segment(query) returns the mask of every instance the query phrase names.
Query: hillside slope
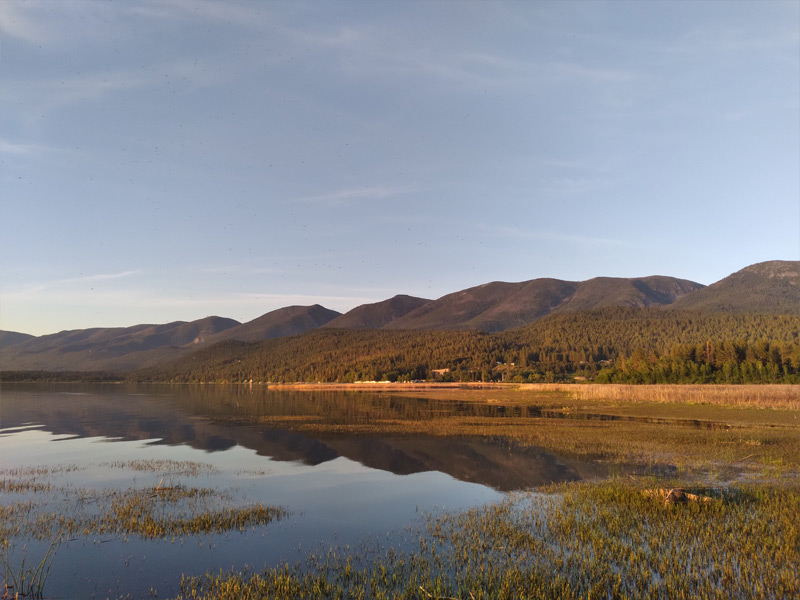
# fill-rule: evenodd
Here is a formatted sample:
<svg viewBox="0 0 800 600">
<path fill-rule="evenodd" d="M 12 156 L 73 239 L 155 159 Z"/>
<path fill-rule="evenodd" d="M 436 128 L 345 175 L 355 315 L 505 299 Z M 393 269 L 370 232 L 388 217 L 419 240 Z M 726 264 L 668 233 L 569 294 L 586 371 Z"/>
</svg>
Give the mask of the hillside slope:
<svg viewBox="0 0 800 600">
<path fill-rule="evenodd" d="M 216 334 L 240 324 L 236 320 L 212 316 L 191 322 L 180 321 L 161 325 L 144 324 L 125 328 L 98 328 L 64 331 L 54 334 L 31 338 L 0 351 L 0 364 L 3 370 L 120 370 L 134 369 L 172 359 L 186 352 L 185 348 L 195 348 Z"/>
<path fill-rule="evenodd" d="M 0 331 L 0 350 L 5 348 L 34 338 L 32 335 L 10 331 Z"/>
<path fill-rule="evenodd" d="M 431 302 L 432 300 L 405 295 L 397 295 L 390 299 L 375 303 L 365 304 L 357 307 L 340 316 L 333 319 L 323 326 L 331 328 L 362 329 L 378 329 L 399 318 L 404 316 L 413 310 L 417 309 Z"/>
<path fill-rule="evenodd" d="M 749 266 L 705 288 L 677 300 L 672 307 L 678 310 L 699 310 L 715 312 L 735 313 L 800 314 L 800 261 L 768 261 Z"/>
<path fill-rule="evenodd" d="M 576 312 L 614 306 L 646 307 L 670 304 L 679 298 L 702 288 L 701 284 L 671 277 L 654 276 L 634 279 L 601 277 L 582 282 L 574 282 L 546 278 L 517 283 L 493 282 L 453 293 L 428 303 L 385 325 L 386 329 L 473 329 L 491 332 L 503 331 L 523 326 L 551 313 Z"/>
<path fill-rule="evenodd" d="M 208 342 L 215 343 L 225 340 L 256 341 L 288 336 L 297 335 L 322 326 L 342 314 L 316 304 L 309 306 L 290 306 L 271 311 L 255 319 L 227 330 L 211 338 Z"/>
</svg>

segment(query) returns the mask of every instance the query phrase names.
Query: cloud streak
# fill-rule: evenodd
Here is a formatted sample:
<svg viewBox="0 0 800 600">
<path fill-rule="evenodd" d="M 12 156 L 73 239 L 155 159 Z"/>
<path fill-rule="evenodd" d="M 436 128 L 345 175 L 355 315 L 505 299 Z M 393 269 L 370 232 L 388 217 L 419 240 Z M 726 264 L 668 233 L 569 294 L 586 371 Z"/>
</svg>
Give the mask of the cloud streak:
<svg viewBox="0 0 800 600">
<path fill-rule="evenodd" d="M 0 153 L 22 156 L 24 156 L 54 151 L 58 149 L 52 147 L 38 144 L 28 143 L 21 143 L 12 141 L 5 139 L 0 139 Z"/>
<path fill-rule="evenodd" d="M 482 225 L 481 228 L 486 232 L 493 236 L 512 237 L 534 239 L 556 242 L 560 242 L 572 244 L 579 244 L 589 246 L 626 247 L 635 246 L 631 242 L 623 240 L 568 233 L 553 231 L 542 231 L 528 230 L 517 227 L 509 226 L 494 226 Z"/>
<path fill-rule="evenodd" d="M 315 195 L 298 197 L 295 200 L 299 202 L 314 203 L 324 203 L 336 205 L 343 205 L 357 202 L 381 200 L 397 196 L 406 195 L 418 191 L 414 186 L 375 185 L 353 188 L 348 188 Z"/>
</svg>

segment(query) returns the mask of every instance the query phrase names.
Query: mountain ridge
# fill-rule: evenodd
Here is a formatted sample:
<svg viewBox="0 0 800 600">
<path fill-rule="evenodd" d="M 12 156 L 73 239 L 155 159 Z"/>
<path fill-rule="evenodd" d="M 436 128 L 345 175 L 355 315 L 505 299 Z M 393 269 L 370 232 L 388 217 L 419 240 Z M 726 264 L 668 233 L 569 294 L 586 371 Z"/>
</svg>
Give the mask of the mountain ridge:
<svg viewBox="0 0 800 600">
<path fill-rule="evenodd" d="M 474 330 L 496 333 L 522 327 L 549 315 L 576 313 L 609 307 L 657 308 L 728 313 L 800 314 L 800 261 L 768 261 L 748 266 L 709 286 L 669 276 L 651 276 L 635 278 L 597 277 L 580 282 L 543 278 L 514 283 L 495 281 L 457 291 L 433 300 L 400 294 L 387 300 L 359 306 L 343 314 L 320 305 L 283 307 L 244 323 L 222 317 L 208 317 L 190 322 L 178 321 L 161 325 L 136 325 L 128 327 L 71 330 L 37 337 L 15 332 L 0 332 L 0 370 L 128 370 L 142 368 L 188 355 L 192 351 L 225 341 L 251 342 L 298 335 L 315 329 Z"/>
</svg>

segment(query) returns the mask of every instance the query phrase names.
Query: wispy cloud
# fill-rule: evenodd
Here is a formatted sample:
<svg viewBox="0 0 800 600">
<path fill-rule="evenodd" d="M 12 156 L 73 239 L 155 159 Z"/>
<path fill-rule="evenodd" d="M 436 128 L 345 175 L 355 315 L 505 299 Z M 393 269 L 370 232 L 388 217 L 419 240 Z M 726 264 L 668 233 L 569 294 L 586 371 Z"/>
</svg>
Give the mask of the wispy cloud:
<svg viewBox="0 0 800 600">
<path fill-rule="evenodd" d="M 69 283 L 86 283 L 119 279 L 126 278 L 144 273 L 141 269 L 136 269 L 113 273 L 105 273 L 86 275 L 80 275 L 76 277 L 58 280 L 56 283 L 62 284 Z"/>
<path fill-rule="evenodd" d="M 32 43 L 39 43 L 47 39 L 47 30 L 35 16 L 36 13 L 31 10 L 31 5 L 21 2 L 3 2 L 0 8 L 2 12 L 2 18 L 0 18 L 0 33 L 7 36 Z"/>
<path fill-rule="evenodd" d="M 131 31 L 130 21 L 135 18 L 144 18 L 153 21 L 169 21 L 195 19 L 252 27 L 265 23 L 269 6 L 261 2 L 244 4 L 211 0 L 142 0 L 135 2 L 107 3 L 103 2 L 28 1 L 3 0 L 2 5 L 2 18 L 0 22 L 0 33 L 33 44 L 44 46 L 53 46 L 68 43 L 73 45 L 88 43 L 98 39 L 112 39 Z"/>
<path fill-rule="evenodd" d="M 155 86 L 163 86 L 166 81 L 185 89 L 189 88 L 200 89 L 223 82 L 227 76 L 223 65 L 212 64 L 213 60 L 204 60 L 202 64 L 195 61 L 177 59 L 136 69 L 100 70 L 95 72 L 71 76 L 67 75 L 16 81 L 4 95 L 3 103 L 8 106 L 21 105 L 28 107 L 27 113 L 46 112 L 74 105 L 84 105 L 90 102 L 99 102 L 114 94 L 126 93 Z M 23 152 L 26 146 L 22 145 L 16 149 Z M 10 150 L 14 150 L 14 145 L 9 145 Z"/>
<path fill-rule="evenodd" d="M 2 16 L 0 20 L 0 31 L 4 35 L 45 48 L 66 44 L 74 45 L 101 38 L 106 39 L 113 38 L 123 27 L 124 19 L 119 19 L 119 10 L 115 3 L 89 2 L 16 1 L 4 0 L 0 5 Z"/>
<path fill-rule="evenodd" d="M 4 300 L 12 296 L 17 298 L 26 297 L 32 298 L 45 293 L 49 294 L 57 291 L 68 292 L 74 291 L 81 294 L 85 293 L 85 286 L 93 284 L 129 278 L 144 273 L 143 269 L 135 269 L 112 273 L 80 274 L 77 276 L 36 282 L 21 286 L 17 289 L 7 287 L 4 291 Z"/>
<path fill-rule="evenodd" d="M 313 195 L 296 198 L 297 201 L 312 203 L 328 203 L 338 205 L 348 204 L 354 202 L 377 200 L 381 200 L 397 196 L 409 194 L 419 190 L 412 186 L 375 185 L 353 188 L 349 188 Z"/>
<path fill-rule="evenodd" d="M 248 276 L 271 275 L 285 272 L 286 269 L 278 266 L 250 266 L 238 264 L 228 264 L 224 265 L 211 265 L 198 268 L 204 274 L 217 274 Z"/>
<path fill-rule="evenodd" d="M 269 9 L 269 4 L 258 2 L 247 4 L 238 4 L 231 2 L 222 3 L 215 0 L 150 0 L 145 2 L 132 3 L 128 10 L 138 15 L 161 20 L 185 19 L 192 18 L 251 27 L 259 25 L 264 21 Z"/>
<path fill-rule="evenodd" d="M 28 155 L 54 151 L 57 148 L 38 144 L 16 142 L 0 138 L 0 153 L 16 155 Z"/>
<path fill-rule="evenodd" d="M 524 238 L 593 246 L 632 246 L 630 242 L 622 240 L 555 231 L 545 231 L 531 230 L 510 226 L 494 226 L 483 224 L 480 228 L 493 236 Z"/>
</svg>

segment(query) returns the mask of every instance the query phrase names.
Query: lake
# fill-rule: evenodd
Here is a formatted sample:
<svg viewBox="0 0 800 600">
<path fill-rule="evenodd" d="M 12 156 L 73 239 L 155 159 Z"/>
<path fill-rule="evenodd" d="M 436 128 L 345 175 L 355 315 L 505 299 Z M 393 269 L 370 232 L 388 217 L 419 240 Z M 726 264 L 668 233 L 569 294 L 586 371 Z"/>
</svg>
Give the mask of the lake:
<svg viewBox="0 0 800 600">
<path fill-rule="evenodd" d="M 409 397 L 385 392 L 275 391 L 263 387 L 4 384 L 0 390 L 0 467 L 5 481 L 20 479 L 30 483 L 26 489 L 3 488 L 0 506 L 33 501 L 41 513 L 85 513 L 125 492 L 193 488 L 216 491 L 213 505 L 238 506 L 261 503 L 287 511 L 281 518 L 240 530 L 173 535 L 151 541 L 136 535 L 99 531 L 90 535 L 72 534 L 54 550 L 45 589 L 49 597 L 150 597 L 153 588 L 161 598 L 176 593 L 182 574 L 196 575 L 302 561 L 309 551 L 325 552 L 329 547 L 390 545 L 401 547 L 425 514 L 463 509 L 501 500 L 506 493 L 552 482 L 572 481 L 604 474 L 603 468 L 500 439 L 480 436 L 443 437 L 414 434 L 354 434 L 351 427 L 339 434 L 285 426 L 289 423 L 368 424 L 376 418 L 398 420 L 434 419 L 451 415 L 507 418 L 537 408 Z M 47 555 L 49 541 L 16 534 L 3 561 L 14 571 L 23 559 L 34 564 Z"/>
</svg>

